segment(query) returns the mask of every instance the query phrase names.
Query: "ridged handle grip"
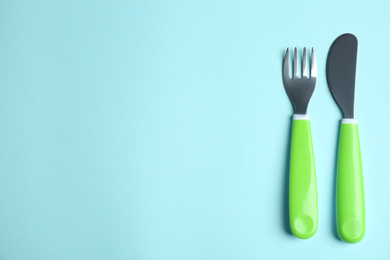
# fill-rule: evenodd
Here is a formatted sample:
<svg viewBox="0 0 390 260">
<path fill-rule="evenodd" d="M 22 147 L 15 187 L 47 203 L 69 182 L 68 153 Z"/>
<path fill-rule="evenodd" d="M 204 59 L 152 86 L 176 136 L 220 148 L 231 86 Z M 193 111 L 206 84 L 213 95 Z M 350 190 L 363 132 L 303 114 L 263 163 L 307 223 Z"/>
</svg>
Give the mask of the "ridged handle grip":
<svg viewBox="0 0 390 260">
<path fill-rule="evenodd" d="M 337 221 L 337 228 L 339 236 L 343 241 L 350 243 L 357 243 L 363 239 L 365 232 L 365 206 L 362 163 L 359 136 L 357 121 L 355 120 L 350 123 L 346 123 L 342 122 L 340 132 L 338 156 L 337 177 L 336 203 Z"/>
<path fill-rule="evenodd" d="M 317 193 L 315 167 L 314 156 L 311 133 L 310 122 L 307 118 L 303 120 L 293 120 L 291 149 L 290 162 L 289 198 L 289 212 L 291 232 L 299 238 L 306 239 L 312 237 L 316 232 L 318 224 L 318 216 Z"/>
</svg>

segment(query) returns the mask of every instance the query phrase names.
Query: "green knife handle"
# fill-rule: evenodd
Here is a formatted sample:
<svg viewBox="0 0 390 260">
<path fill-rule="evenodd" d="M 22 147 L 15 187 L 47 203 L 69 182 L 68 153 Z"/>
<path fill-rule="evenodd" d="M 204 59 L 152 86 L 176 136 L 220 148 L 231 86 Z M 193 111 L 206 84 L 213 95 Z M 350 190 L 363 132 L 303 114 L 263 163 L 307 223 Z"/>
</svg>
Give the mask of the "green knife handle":
<svg viewBox="0 0 390 260">
<path fill-rule="evenodd" d="M 292 130 L 290 164 L 289 197 L 289 214 L 291 230 L 295 236 L 302 239 L 306 239 L 312 237 L 315 233 L 318 226 L 318 214 L 317 193 L 314 154 L 313 149 L 309 115 L 294 115 Z"/>
<path fill-rule="evenodd" d="M 338 155 L 336 200 L 337 228 L 339 236 L 343 241 L 350 243 L 357 243 L 363 239 L 365 232 L 365 205 L 364 192 L 363 175 L 361 154 L 357 120 L 353 119 L 343 119 L 341 124 Z"/>
</svg>

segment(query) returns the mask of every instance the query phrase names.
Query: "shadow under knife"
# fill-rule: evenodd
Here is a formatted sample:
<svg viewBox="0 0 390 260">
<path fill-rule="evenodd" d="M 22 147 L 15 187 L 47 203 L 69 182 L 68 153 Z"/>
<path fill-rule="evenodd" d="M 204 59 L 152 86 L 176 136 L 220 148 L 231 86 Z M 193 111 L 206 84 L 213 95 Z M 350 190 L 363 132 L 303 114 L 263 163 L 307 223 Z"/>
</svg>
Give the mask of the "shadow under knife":
<svg viewBox="0 0 390 260">
<path fill-rule="evenodd" d="M 335 148 L 335 154 L 333 176 L 332 196 L 331 205 L 331 222 L 332 232 L 334 236 L 337 240 L 341 240 L 339 237 L 337 229 L 337 195 L 336 197 L 337 189 L 337 175 L 338 155 L 338 150 L 340 134 L 340 126 L 338 126 L 337 137 Z"/>
</svg>

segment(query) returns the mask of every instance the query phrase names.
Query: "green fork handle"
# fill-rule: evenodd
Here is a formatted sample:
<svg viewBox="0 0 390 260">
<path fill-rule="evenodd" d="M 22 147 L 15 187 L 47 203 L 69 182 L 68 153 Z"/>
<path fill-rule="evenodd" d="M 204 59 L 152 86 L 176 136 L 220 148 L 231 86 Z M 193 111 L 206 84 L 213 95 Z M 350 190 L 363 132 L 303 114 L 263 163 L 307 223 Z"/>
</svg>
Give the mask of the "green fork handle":
<svg viewBox="0 0 390 260">
<path fill-rule="evenodd" d="M 362 162 L 359 137 L 357 119 L 343 119 L 341 125 L 339 142 L 338 155 L 336 194 L 336 200 L 337 228 L 339 236 L 343 241 L 350 243 L 357 243 L 363 239 L 365 232 L 365 206 Z"/>
<path fill-rule="evenodd" d="M 293 118 L 290 161 L 289 199 L 289 214 L 291 230 L 295 236 L 302 239 L 306 239 L 312 237 L 316 232 L 318 225 L 318 212 L 317 191 L 314 156 L 310 124 L 309 115 L 299 115 L 295 114 Z"/>
</svg>

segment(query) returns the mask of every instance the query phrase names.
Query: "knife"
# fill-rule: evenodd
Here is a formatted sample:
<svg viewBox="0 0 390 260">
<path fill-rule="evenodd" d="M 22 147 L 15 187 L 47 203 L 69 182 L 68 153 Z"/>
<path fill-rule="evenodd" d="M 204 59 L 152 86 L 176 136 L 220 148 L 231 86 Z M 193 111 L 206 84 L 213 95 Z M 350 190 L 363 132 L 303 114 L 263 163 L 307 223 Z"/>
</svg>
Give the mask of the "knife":
<svg viewBox="0 0 390 260">
<path fill-rule="evenodd" d="M 351 34 L 343 34 L 334 41 L 329 51 L 327 59 L 327 79 L 330 90 L 336 102 L 344 114 L 341 122 L 338 152 L 336 194 L 336 206 L 337 228 L 339 237 L 344 241 L 350 243 L 356 243 L 362 240 L 365 234 L 365 206 L 362 163 L 357 120 L 354 117 L 354 104 L 355 84 L 356 66 L 358 42 L 356 37 Z"/>
</svg>

